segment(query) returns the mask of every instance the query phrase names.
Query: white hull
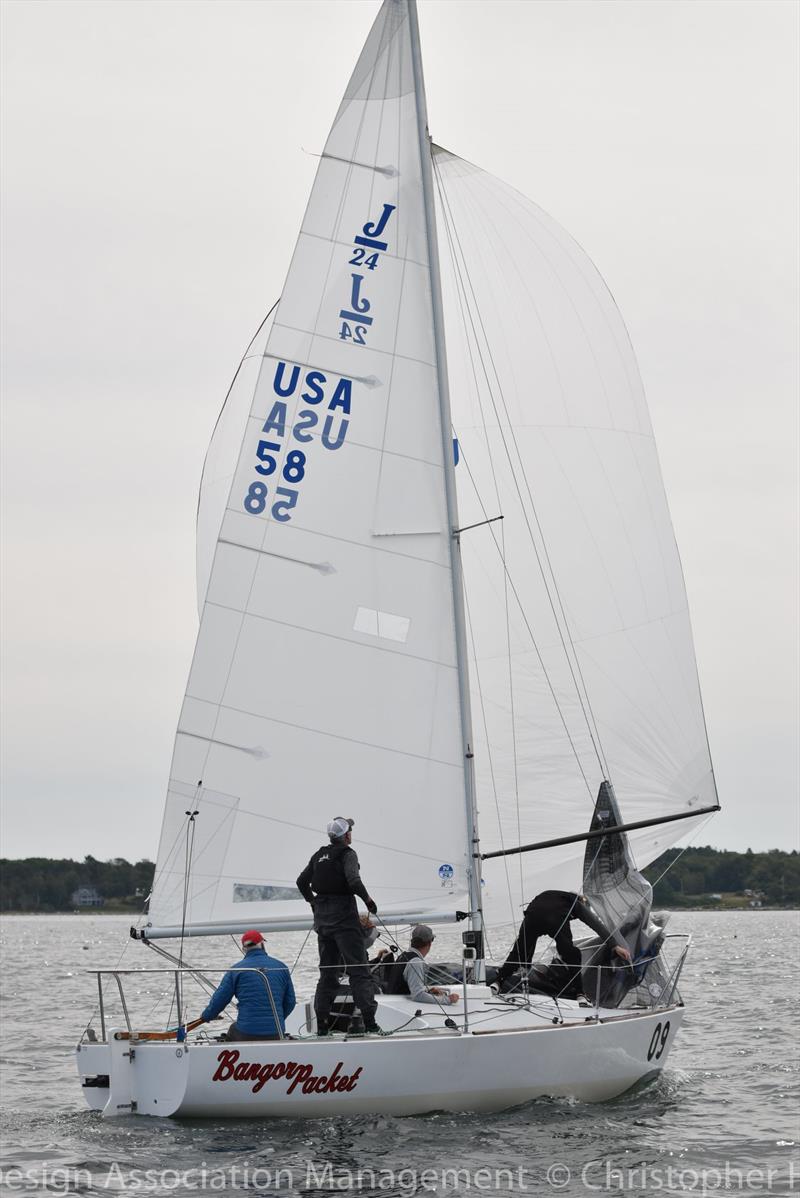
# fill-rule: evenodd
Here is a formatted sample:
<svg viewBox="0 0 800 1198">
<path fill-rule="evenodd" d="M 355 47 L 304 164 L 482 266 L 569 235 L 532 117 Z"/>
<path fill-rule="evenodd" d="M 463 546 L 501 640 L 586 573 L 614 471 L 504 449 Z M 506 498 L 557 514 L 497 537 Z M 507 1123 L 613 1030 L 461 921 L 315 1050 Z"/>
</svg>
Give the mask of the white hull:
<svg viewBox="0 0 800 1198">
<path fill-rule="evenodd" d="M 572 1003 L 559 1004 L 564 1023 L 554 1024 L 555 1006 L 537 995 L 535 1010 L 512 1008 L 487 997 L 469 1002 L 470 1030 L 447 1030 L 439 1013 L 413 1021 L 413 1005 L 395 998 L 381 1000 L 379 1019 L 384 1027 L 398 1026 L 411 1018 L 413 1026 L 388 1038 L 307 1037 L 277 1042 L 226 1042 L 199 1040 L 186 1044 L 118 1039 L 110 1031 L 108 1043 L 80 1044 L 76 1058 L 82 1080 L 108 1076 L 108 1085 L 91 1084 L 83 1089 L 90 1106 L 111 1117 L 133 1113 L 166 1117 L 319 1117 L 374 1113 L 409 1115 L 434 1111 L 487 1111 L 508 1108 L 542 1096 L 568 1096 L 591 1103 L 611 1099 L 662 1069 L 683 1016 L 683 1007 L 673 1006 L 656 1011 L 599 1011 Z M 460 1003 L 448 1012 L 459 1023 Z"/>
</svg>

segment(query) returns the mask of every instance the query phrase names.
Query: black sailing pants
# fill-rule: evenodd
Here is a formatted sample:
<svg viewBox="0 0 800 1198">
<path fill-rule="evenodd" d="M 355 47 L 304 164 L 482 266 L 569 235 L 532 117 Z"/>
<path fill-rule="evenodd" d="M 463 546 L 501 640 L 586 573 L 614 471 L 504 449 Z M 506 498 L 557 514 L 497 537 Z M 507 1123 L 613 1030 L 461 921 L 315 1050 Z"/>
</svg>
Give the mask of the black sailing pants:
<svg viewBox="0 0 800 1198">
<path fill-rule="evenodd" d="M 358 916 L 354 914 L 353 919 L 317 928 L 320 964 L 320 978 L 316 991 L 314 1004 L 319 1030 L 325 1030 L 328 1024 L 332 1005 L 339 988 L 338 980 L 343 970 L 347 973 L 354 1002 L 362 1014 L 366 1025 L 374 1024 L 377 1008 L 374 986 L 368 964 L 363 932 Z"/>
<path fill-rule="evenodd" d="M 529 907 L 526 912 L 515 942 L 505 962 L 498 971 L 497 982 L 502 983 L 521 967 L 525 970 L 529 967 L 535 951 L 537 940 L 540 935 L 549 935 L 554 938 L 557 951 L 564 963 L 577 968 L 581 966 L 581 951 L 574 945 L 568 917 L 564 919 L 560 927 L 554 925 L 550 920 L 542 919 L 541 913 L 533 910 Z"/>
</svg>

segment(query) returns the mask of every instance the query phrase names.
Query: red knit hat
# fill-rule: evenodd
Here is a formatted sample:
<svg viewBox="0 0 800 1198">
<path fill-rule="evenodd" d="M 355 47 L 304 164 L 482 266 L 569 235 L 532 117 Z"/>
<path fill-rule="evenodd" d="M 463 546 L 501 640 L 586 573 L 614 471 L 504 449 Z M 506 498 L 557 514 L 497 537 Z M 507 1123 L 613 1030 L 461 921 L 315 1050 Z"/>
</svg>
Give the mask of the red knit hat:
<svg viewBox="0 0 800 1198">
<path fill-rule="evenodd" d="M 264 942 L 263 934 L 256 930 L 249 930 L 244 933 L 242 937 L 242 946 L 252 946 Z"/>
</svg>

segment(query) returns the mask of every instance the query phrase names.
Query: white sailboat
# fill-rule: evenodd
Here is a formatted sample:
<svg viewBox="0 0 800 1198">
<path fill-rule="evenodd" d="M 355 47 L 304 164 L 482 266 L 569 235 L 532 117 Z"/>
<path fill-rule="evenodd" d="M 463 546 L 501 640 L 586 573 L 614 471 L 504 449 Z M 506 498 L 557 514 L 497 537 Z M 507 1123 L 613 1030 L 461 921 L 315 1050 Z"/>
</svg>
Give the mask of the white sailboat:
<svg viewBox="0 0 800 1198">
<path fill-rule="evenodd" d="M 563 230 L 517 191 L 429 141 L 415 1 L 384 0 L 346 90 L 323 153 L 281 298 L 245 356 L 207 460 L 198 525 L 199 635 L 176 736 L 150 912 L 135 936 L 150 948 L 176 938 L 177 1039 L 150 1039 L 134 1022 L 87 1032 L 77 1049 L 78 1068 L 89 1105 L 105 1114 L 319 1116 L 337 1113 L 499 1109 L 545 1094 L 604 1100 L 663 1068 L 684 1012 L 676 986 L 685 951 L 666 962 L 664 929 L 650 918 L 651 890 L 638 871 L 717 807 L 682 576 L 642 386 L 623 322 L 595 267 Z M 183 946 L 194 937 L 309 929 L 309 910 L 294 881 L 339 809 L 355 817 L 362 868 L 385 925 L 464 923 L 465 959 L 458 1004 L 419 1011 L 403 996 L 380 996 L 378 1018 L 386 1037 L 316 1037 L 311 1003 L 300 1001 L 282 1041 L 225 1045 L 204 1031 L 184 1033 Z M 485 953 L 506 954 L 527 901 L 547 888 L 585 891 L 633 949 L 636 967 L 592 969 L 597 945 L 584 949 L 586 1001 L 531 982 L 507 999 L 486 986 Z"/>
</svg>

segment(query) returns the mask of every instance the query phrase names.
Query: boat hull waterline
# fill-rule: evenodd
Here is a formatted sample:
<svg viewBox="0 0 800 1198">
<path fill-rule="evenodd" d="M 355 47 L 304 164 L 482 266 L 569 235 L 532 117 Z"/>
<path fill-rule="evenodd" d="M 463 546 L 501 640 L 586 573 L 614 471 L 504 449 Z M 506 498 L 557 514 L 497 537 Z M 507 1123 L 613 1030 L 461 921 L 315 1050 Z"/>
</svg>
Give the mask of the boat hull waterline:
<svg viewBox="0 0 800 1198">
<path fill-rule="evenodd" d="M 134 1114 L 162 1117 L 324 1117 L 375 1113 L 411 1115 L 435 1111 L 489 1111 L 506 1109 L 540 1097 L 569 1097 L 589 1103 L 610 1100 L 662 1070 L 683 1017 L 683 1007 L 673 1006 L 652 1012 L 608 1014 L 609 1018 L 576 1020 L 583 1012 L 564 1012 L 565 1022 L 498 1030 L 405 1032 L 389 1038 L 317 1038 L 229 1043 L 221 1041 L 187 1043 L 132 1041 L 110 1031 L 108 1043 L 80 1044 L 76 1059 L 88 1105 L 108 1118 Z M 511 1019 L 524 1022 L 523 1011 Z"/>
</svg>

